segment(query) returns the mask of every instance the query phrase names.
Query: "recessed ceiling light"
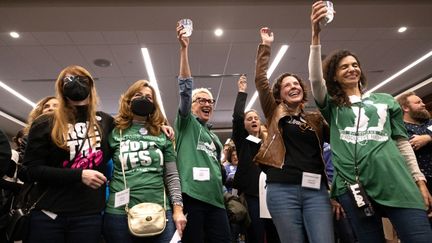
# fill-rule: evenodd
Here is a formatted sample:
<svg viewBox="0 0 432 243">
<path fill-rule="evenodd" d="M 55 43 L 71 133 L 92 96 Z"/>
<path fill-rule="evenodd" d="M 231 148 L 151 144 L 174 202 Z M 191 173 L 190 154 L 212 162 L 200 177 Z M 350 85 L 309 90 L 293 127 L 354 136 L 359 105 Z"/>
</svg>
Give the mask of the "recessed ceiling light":
<svg viewBox="0 0 432 243">
<path fill-rule="evenodd" d="M 112 66 L 112 64 L 109 60 L 105 59 L 95 59 L 93 62 L 96 66 L 104 68 Z"/>
<path fill-rule="evenodd" d="M 404 27 L 400 27 L 398 30 L 399 33 L 402 33 L 406 31 L 407 29 L 407 27 L 403 26 Z"/>
<path fill-rule="evenodd" d="M 214 32 L 215 35 L 218 36 L 222 36 L 223 34 L 223 30 L 219 28 L 217 28 Z"/>
<path fill-rule="evenodd" d="M 20 37 L 19 33 L 18 33 L 14 31 L 13 31 L 9 33 L 12 38 L 16 38 L 15 39 Z"/>
</svg>

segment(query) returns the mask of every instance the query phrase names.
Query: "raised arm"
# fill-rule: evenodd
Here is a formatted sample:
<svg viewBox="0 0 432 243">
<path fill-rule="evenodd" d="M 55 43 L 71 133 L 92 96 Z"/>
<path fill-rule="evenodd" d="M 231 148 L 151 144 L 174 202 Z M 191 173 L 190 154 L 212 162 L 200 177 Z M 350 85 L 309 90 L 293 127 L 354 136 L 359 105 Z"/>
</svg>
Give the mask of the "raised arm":
<svg viewBox="0 0 432 243">
<path fill-rule="evenodd" d="M 311 18 L 310 16 L 311 21 L 312 37 L 310 49 L 310 53 L 308 65 L 309 69 L 309 78 L 311 85 L 312 89 L 312 93 L 315 99 L 319 106 L 323 105 L 325 97 L 327 91 L 323 77 L 321 57 L 321 53 L 320 36 L 321 28 L 319 24 L 320 20 L 325 17 L 327 11 L 325 5 L 322 1 L 317 1 L 312 6 Z"/>
<path fill-rule="evenodd" d="M 180 115 L 185 118 L 190 111 L 192 102 L 191 98 L 193 82 L 192 81 L 190 68 L 189 64 L 188 57 L 189 37 L 184 36 L 185 32 L 184 27 L 178 23 L 176 28 L 177 34 L 177 38 L 180 44 L 180 66 L 178 79 L 179 85 L 180 100 L 179 109 Z"/>
<path fill-rule="evenodd" d="M 238 117 L 242 119 L 244 118 L 244 114 L 245 104 L 247 96 L 246 90 L 247 88 L 247 80 L 245 75 L 241 75 L 237 83 L 238 85 L 238 93 L 236 102 L 234 108 L 233 114 L 233 118 L 237 118 Z M 245 99 L 238 100 L 240 99 L 240 97 Z"/>
<path fill-rule="evenodd" d="M 182 78 L 187 78 L 191 77 L 191 73 L 188 58 L 189 37 L 184 37 L 185 32 L 184 27 L 178 23 L 177 24 L 177 29 L 176 27 L 177 33 L 177 37 L 180 43 L 180 64 L 179 77 Z"/>
<path fill-rule="evenodd" d="M 271 50 L 271 45 L 274 40 L 274 35 L 268 27 L 260 28 L 260 35 L 262 41 L 258 48 L 256 60 L 255 83 L 259 96 L 261 106 L 266 118 L 270 117 L 276 106 L 276 102 L 272 94 L 268 78 L 267 77 L 267 71 L 269 67 L 269 63 Z"/>
<path fill-rule="evenodd" d="M 247 136 L 247 131 L 245 130 L 244 121 L 244 111 L 246 103 L 247 97 L 246 88 L 247 90 L 247 82 L 246 77 L 247 76 L 243 75 L 239 77 L 238 84 L 238 92 L 234 107 L 233 114 L 233 128 L 232 137 L 236 145 L 237 149 L 241 149 L 237 146 L 241 146 L 242 145 L 238 142 L 246 136 Z"/>
</svg>

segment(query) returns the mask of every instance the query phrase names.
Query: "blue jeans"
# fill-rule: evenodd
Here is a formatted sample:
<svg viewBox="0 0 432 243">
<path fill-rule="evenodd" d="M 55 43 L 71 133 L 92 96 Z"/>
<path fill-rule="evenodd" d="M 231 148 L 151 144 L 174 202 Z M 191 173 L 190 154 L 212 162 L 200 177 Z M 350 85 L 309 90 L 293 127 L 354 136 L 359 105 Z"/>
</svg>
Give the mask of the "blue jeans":
<svg viewBox="0 0 432 243">
<path fill-rule="evenodd" d="M 310 243 L 322 242 L 325 243 L 334 243 L 333 219 L 332 210 L 328 192 L 323 182 L 319 190 L 304 188 L 300 185 L 281 183 L 267 183 L 267 204 L 268 208 L 278 232 L 281 243 L 289 242 L 300 243 L 305 242 L 305 230 Z"/>
<path fill-rule="evenodd" d="M 389 218 L 402 242 L 409 243 L 430 243 L 432 240 L 432 230 L 428 220 L 427 215 L 425 210 L 409 208 L 400 208 L 385 206 L 372 202 L 374 207 L 375 215 L 370 217 L 361 217 L 358 209 L 355 205 L 353 200 L 349 194 L 345 193 L 338 197 L 339 200 L 351 222 L 359 242 L 360 243 L 385 242 L 381 217 L 385 214 Z"/>
<path fill-rule="evenodd" d="M 30 230 L 27 243 L 41 243 L 45 242 L 68 243 L 97 243 L 101 239 L 102 221 L 102 214 L 97 214 L 82 216 L 62 216 L 58 215 L 54 220 L 41 211 L 35 210 L 31 212 L 30 226 Z"/>
<path fill-rule="evenodd" d="M 105 213 L 104 218 L 103 228 L 104 238 L 107 243 L 145 243 L 145 242 L 152 243 L 165 243 L 170 241 L 174 234 L 176 229 L 172 217 L 172 211 L 167 209 L 166 213 L 166 217 L 168 220 L 165 230 L 159 235 L 148 237 L 137 237 L 133 235 L 129 232 L 127 219 L 127 215 L 122 215 Z"/>
<path fill-rule="evenodd" d="M 187 243 L 231 243 L 231 236 L 229 222 L 226 210 L 201 201 L 193 198 L 183 193 L 184 212 L 187 216 L 187 222 L 186 227 L 183 232 L 182 242 Z"/>
</svg>

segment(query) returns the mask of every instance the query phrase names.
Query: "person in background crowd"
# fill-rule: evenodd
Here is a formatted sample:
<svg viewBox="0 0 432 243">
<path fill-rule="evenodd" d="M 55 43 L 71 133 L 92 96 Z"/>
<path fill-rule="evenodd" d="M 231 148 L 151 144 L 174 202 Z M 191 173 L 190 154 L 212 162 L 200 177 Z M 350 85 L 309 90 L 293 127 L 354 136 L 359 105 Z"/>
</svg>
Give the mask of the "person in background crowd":
<svg viewBox="0 0 432 243">
<path fill-rule="evenodd" d="M 116 127 L 110 135 L 110 145 L 114 152 L 114 172 L 110 184 L 110 195 L 107 205 L 104 221 L 104 235 L 107 242 L 120 242 L 124 243 L 131 242 L 169 242 L 176 229 L 181 236 L 186 224 L 186 219 L 183 213 L 183 204 L 181 192 L 180 181 L 177 170 L 175 153 L 173 144 L 167 136 L 163 133 L 164 117 L 161 111 L 154 88 L 145 80 L 140 80 L 133 83 L 121 97 L 119 104 L 119 112 L 115 119 Z M 124 183 L 122 167 L 123 165 L 127 186 L 130 191 L 130 199 L 128 205 L 129 209 L 137 204 L 145 202 L 157 203 L 163 206 L 166 190 L 172 203 L 172 211 L 168 201 L 165 202 L 167 217 L 168 221 L 165 230 L 159 235 L 146 238 L 136 237 L 129 233 L 125 206 L 114 208 L 115 194 L 124 190 Z"/>
<path fill-rule="evenodd" d="M 223 165 L 225 168 L 226 177 L 225 184 L 225 188 L 226 186 L 228 192 L 232 194 L 233 184 L 238 164 L 237 150 L 233 142 L 229 142 L 229 148 L 228 148 L 226 161 Z M 233 193 L 236 194 L 237 196 L 237 193 Z"/>
<path fill-rule="evenodd" d="M 27 135 L 31 125 L 34 120 L 41 115 L 46 113 L 51 112 L 58 106 L 58 102 L 56 98 L 52 96 L 48 96 L 38 101 L 36 105 L 29 114 L 28 119 L 27 126 L 17 132 L 16 136 L 12 138 L 14 145 L 15 149 L 12 149 L 12 154 L 14 155 L 9 166 L 5 179 L 2 180 L 2 202 L 5 203 L 2 207 L 2 215 L 6 215 L 9 211 L 12 197 L 18 194 L 23 185 L 22 181 L 17 178 L 17 176 L 22 165 L 24 154 L 25 149 L 27 142 Z M 6 218 L 5 220 L 2 222 L 6 222 Z"/>
<path fill-rule="evenodd" d="M 175 121 L 177 161 L 177 166 L 180 174 L 184 205 L 184 209 L 188 222 L 184 231 L 182 241 L 189 243 L 226 243 L 230 242 L 230 228 L 227 213 L 224 205 L 221 157 L 222 145 L 216 135 L 211 131 L 208 122 L 213 112 L 215 102 L 210 91 L 203 88 L 193 90 L 193 82 L 188 59 L 189 37 L 184 36 L 185 31 L 181 25 L 177 23 L 177 35 L 180 45 L 180 69 L 178 79 L 180 98 L 179 109 Z"/>
<path fill-rule="evenodd" d="M 429 207 L 428 194 L 423 175 L 420 171 L 412 149 L 407 139 L 406 130 L 403 123 L 401 107 L 389 94 L 375 93 L 365 94 L 366 77 L 359 60 L 355 54 L 347 50 L 339 50 L 326 57 L 322 67 L 321 63 L 320 26 L 319 22 L 326 16 L 327 10 L 324 1 L 318 1 L 313 4 L 310 18 L 312 31 L 312 36 L 309 60 L 309 77 L 314 97 L 317 105 L 330 126 L 330 143 L 332 147 L 332 159 L 336 172 L 332 189 L 332 197 L 336 197 L 342 205 L 353 226 L 356 235 L 360 243 L 383 242 L 384 238 L 381 216 L 382 212 L 386 214 L 395 227 L 402 242 L 416 243 L 421 242 L 429 242 L 432 238 L 432 230 L 427 219 L 425 206 Z"/>
<path fill-rule="evenodd" d="M 233 222 L 232 216 L 230 219 L 230 209 L 229 204 L 229 200 L 233 197 L 239 200 L 237 189 L 233 189 L 233 182 L 237 168 L 238 160 L 236 148 L 234 144 L 230 138 L 229 140 L 226 155 L 226 159 L 223 164 L 225 171 L 226 178 L 225 183 L 226 192 L 224 192 L 225 203 L 228 213 L 230 223 L 231 235 L 231 239 L 233 243 L 239 242 L 240 233 L 243 229 L 243 225 L 239 222 Z"/>
<path fill-rule="evenodd" d="M 53 112 L 58 106 L 58 101 L 56 97 L 52 96 L 48 96 L 43 98 L 36 103 L 36 105 L 29 114 L 28 117 L 26 126 L 22 129 L 18 131 L 16 135 L 13 139 L 14 145 L 15 143 L 15 148 L 19 155 L 19 163 L 21 163 L 24 156 L 24 152 L 27 144 L 27 138 L 30 127 L 34 120 L 38 117 L 43 114 L 48 114 L 46 113 Z"/>
<path fill-rule="evenodd" d="M 278 232 L 281 242 L 305 242 L 306 238 L 313 243 L 318 242 L 333 243 L 334 239 L 332 206 L 329 199 L 327 178 L 325 172 L 325 163 L 322 157 L 322 148 L 324 140 L 328 141 L 328 127 L 322 116 L 317 112 L 308 112 L 304 110 L 307 97 L 305 84 L 296 74 L 284 73 L 275 80 L 272 89 L 267 76 L 267 72 L 270 58 L 271 46 L 274 40 L 274 35 L 268 27 L 260 28 L 261 43 L 258 48 L 256 63 L 255 82 L 259 97 L 261 106 L 267 121 L 268 129 L 268 134 L 255 157 L 255 161 L 263 165 L 267 176 L 267 206 Z"/>
<path fill-rule="evenodd" d="M 27 242 L 78 242 L 82 243 L 91 242 L 98 242 L 101 235 L 102 223 L 102 212 L 105 206 L 105 181 L 106 163 L 111 157 L 108 141 L 108 136 L 113 128 L 113 118 L 108 114 L 96 111 L 98 98 L 93 78 L 87 70 L 79 66 L 73 65 L 67 67 L 61 71 L 56 81 L 56 97 L 59 103 L 56 111 L 40 116 L 32 122 L 28 137 L 28 142 L 25 152 L 23 164 L 24 165 L 23 178 L 26 182 L 37 182 L 36 187 L 32 188 L 32 193 L 41 199 L 31 213 L 30 230 Z"/>
<path fill-rule="evenodd" d="M 36 105 L 29 114 L 28 117 L 27 121 L 27 125 L 24 129 L 24 134 L 27 135 L 29 131 L 31 125 L 36 118 L 43 114 L 48 114 L 46 113 L 52 112 L 58 107 L 59 103 L 59 102 L 56 97 L 52 96 L 48 96 L 44 98 L 43 98 L 36 103 Z"/>
<path fill-rule="evenodd" d="M 0 200 L 0 242 L 7 242 L 6 235 L 7 219 L 10 207 L 11 199 L 11 191 L 10 182 L 4 179 L 4 176 L 9 174 L 8 172 L 12 166 L 11 165 L 15 164 L 11 159 L 11 148 L 8 139 L 7 135 L 0 128 L 0 193 L 1 191 Z"/>
<path fill-rule="evenodd" d="M 231 141 L 231 140 L 232 139 L 228 138 L 223 146 L 223 148 L 221 156 L 221 163 L 224 165 L 227 160 L 227 153 L 228 153 Z"/>
<path fill-rule="evenodd" d="M 408 133 L 409 142 L 415 153 L 420 169 L 425 176 L 426 180 L 426 184 L 429 192 L 432 192 L 432 121 L 431 116 L 421 98 L 417 96 L 414 92 L 409 92 L 403 94 L 397 99 L 403 111 L 403 120 Z M 432 205 L 432 199 L 429 198 L 430 205 Z"/>
<path fill-rule="evenodd" d="M 238 91 L 233 113 L 233 128 L 232 139 L 238 151 L 238 164 L 236 173 L 234 177 L 233 187 L 238 189 L 240 195 L 245 198 L 251 222 L 250 226 L 247 229 L 246 242 L 251 243 L 276 243 L 280 242 L 274 225 L 271 219 L 261 219 L 259 212 L 260 208 L 259 201 L 259 178 L 261 170 L 255 163 L 253 159 L 259 149 L 262 142 L 266 136 L 265 127 L 261 124 L 261 120 L 257 111 L 252 109 L 245 112 L 247 96 L 247 79 L 245 75 L 241 75 L 238 81 Z"/>
</svg>

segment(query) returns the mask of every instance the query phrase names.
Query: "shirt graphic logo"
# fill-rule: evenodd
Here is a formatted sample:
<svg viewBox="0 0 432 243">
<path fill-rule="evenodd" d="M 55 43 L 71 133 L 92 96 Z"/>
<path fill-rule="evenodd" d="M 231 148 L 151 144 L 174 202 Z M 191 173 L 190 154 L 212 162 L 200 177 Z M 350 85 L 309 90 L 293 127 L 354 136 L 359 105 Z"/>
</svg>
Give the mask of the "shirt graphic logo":
<svg viewBox="0 0 432 243">
<path fill-rule="evenodd" d="M 159 162 L 159 166 L 163 166 L 163 162 L 164 160 L 162 151 L 158 147 L 155 142 L 139 141 L 133 141 L 127 140 L 121 142 L 120 147 L 119 159 L 126 169 L 130 169 L 128 167 L 129 163 L 132 169 L 142 166 L 150 166 L 154 162 Z M 156 155 L 152 154 L 156 152 Z"/>
<path fill-rule="evenodd" d="M 103 153 L 101 149 L 101 139 L 100 134 L 95 125 L 95 132 L 94 136 L 88 135 L 87 140 L 86 138 L 88 122 L 84 123 L 81 122 L 74 125 L 68 124 L 69 127 L 67 144 L 69 148 L 69 160 L 65 160 L 63 163 L 63 167 L 69 167 L 73 169 L 81 168 L 82 169 L 92 169 L 100 165 L 103 159 Z M 92 145 L 91 142 L 96 140 L 96 143 Z M 80 152 L 78 150 L 81 148 Z M 69 163 L 74 162 L 71 164 Z"/>
<path fill-rule="evenodd" d="M 389 135 L 384 131 L 384 126 L 387 118 L 387 114 L 388 106 L 385 104 L 379 104 L 367 103 L 368 108 L 367 112 L 363 107 L 352 106 L 351 109 L 355 116 L 354 119 L 354 125 L 345 127 L 345 129 L 339 131 L 341 140 L 354 144 L 357 142 L 361 145 L 365 145 L 369 141 L 386 141 L 389 139 Z M 358 135 L 356 137 L 356 131 L 358 131 Z"/>
</svg>

